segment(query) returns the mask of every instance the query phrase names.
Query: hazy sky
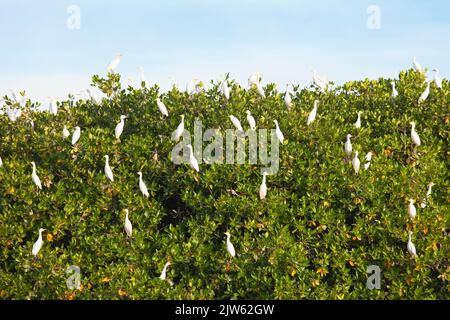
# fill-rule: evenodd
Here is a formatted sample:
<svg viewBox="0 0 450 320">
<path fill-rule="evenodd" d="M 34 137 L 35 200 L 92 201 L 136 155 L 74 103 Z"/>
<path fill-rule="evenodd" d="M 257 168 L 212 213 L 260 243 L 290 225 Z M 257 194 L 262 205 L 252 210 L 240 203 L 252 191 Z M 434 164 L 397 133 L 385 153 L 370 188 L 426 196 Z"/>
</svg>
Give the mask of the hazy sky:
<svg viewBox="0 0 450 320">
<path fill-rule="evenodd" d="M 117 70 L 126 78 L 139 79 L 138 65 L 144 67 L 147 80 L 167 88 L 170 83 L 169 77 L 173 76 L 183 89 L 189 79 L 196 77 L 207 81 L 221 77 L 227 72 L 241 83 L 245 83 L 249 74 L 259 70 L 263 76 L 263 83 L 275 82 L 284 87 L 287 82 L 305 85 L 311 80 L 311 68 L 339 83 L 348 80 L 397 76 L 399 71 L 410 67 L 414 54 L 422 65 L 429 68 L 438 67 L 445 78 L 450 72 L 450 0 L 390 0 L 386 1 L 344 0 L 300 1 L 274 0 L 228 1 L 174 0 L 170 1 L 58 0 L 0 0 L 0 95 L 8 94 L 8 89 L 20 90 L 25 89 L 32 98 L 44 101 L 46 96 L 52 95 L 62 98 L 68 94 L 89 87 L 91 74 L 106 74 L 106 67 L 118 51 L 124 55 Z M 367 22 L 370 16 L 366 11 L 370 5 L 377 5 L 381 11 L 380 29 L 368 29 Z M 80 29 L 67 28 L 68 8 L 71 4 L 80 8 Z"/>
</svg>

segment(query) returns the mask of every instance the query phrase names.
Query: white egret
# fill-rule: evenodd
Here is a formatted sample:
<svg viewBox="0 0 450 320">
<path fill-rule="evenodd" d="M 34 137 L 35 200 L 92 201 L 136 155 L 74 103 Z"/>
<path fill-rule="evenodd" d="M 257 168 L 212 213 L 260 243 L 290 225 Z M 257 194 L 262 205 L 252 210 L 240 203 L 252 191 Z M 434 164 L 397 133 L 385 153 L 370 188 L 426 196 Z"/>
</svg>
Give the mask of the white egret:
<svg viewBox="0 0 450 320">
<path fill-rule="evenodd" d="M 141 193 L 142 191 L 143 196 L 148 198 L 149 196 L 148 188 L 147 187 L 142 178 L 142 172 L 140 171 L 138 172 L 139 178 L 139 186 Z"/>
<path fill-rule="evenodd" d="M 72 145 L 75 145 L 78 141 L 80 138 L 81 134 L 81 130 L 79 126 L 76 126 L 72 136 Z"/>
<path fill-rule="evenodd" d="M 184 115 L 181 115 L 181 121 L 177 128 L 173 133 L 172 136 L 172 140 L 176 142 L 179 141 L 179 140 L 182 135 L 184 131 Z"/>
<path fill-rule="evenodd" d="M 426 203 L 427 199 L 431 196 L 432 188 L 435 184 L 432 182 L 431 181 L 428 185 L 428 189 L 426 195 L 421 204 L 421 207 L 424 208 L 425 208 L 427 204 Z"/>
<path fill-rule="evenodd" d="M 255 72 L 249 77 L 248 82 L 248 87 L 249 89 L 254 85 L 258 84 L 261 80 L 261 73 L 259 72 Z"/>
<path fill-rule="evenodd" d="M 168 117 L 168 112 L 166 107 L 164 103 L 158 98 L 157 99 L 157 105 L 160 111 L 163 115 L 164 116 Z"/>
<path fill-rule="evenodd" d="M 423 102 L 428 98 L 430 91 L 430 82 L 427 82 L 427 86 L 425 90 L 421 95 L 418 100 L 418 102 L 419 104 Z"/>
<path fill-rule="evenodd" d="M 323 92 L 325 92 L 327 88 L 328 82 L 326 78 L 321 76 L 317 74 L 315 70 L 312 70 L 313 76 L 313 83 Z"/>
<path fill-rule="evenodd" d="M 230 97 L 230 91 L 228 86 L 226 80 L 223 80 L 221 84 L 221 89 L 222 93 L 225 97 L 228 101 Z"/>
<path fill-rule="evenodd" d="M 416 215 L 416 209 L 414 205 L 414 201 L 413 199 L 409 199 L 408 212 L 408 214 L 411 220 L 413 221 Z"/>
<path fill-rule="evenodd" d="M 259 81 L 256 85 L 257 90 L 259 94 L 260 94 L 262 98 L 265 98 L 266 97 L 265 92 L 260 82 Z"/>
<path fill-rule="evenodd" d="M 410 122 L 411 126 L 411 137 L 412 141 L 415 146 L 419 146 L 421 145 L 421 141 L 419 136 L 417 132 L 415 130 L 415 122 Z"/>
<path fill-rule="evenodd" d="M 289 84 L 286 85 L 286 90 L 284 98 L 284 101 L 287 108 L 290 109 L 292 105 L 292 99 L 290 94 L 288 90 L 289 88 Z"/>
<path fill-rule="evenodd" d="M 108 66 L 107 69 L 109 71 L 114 72 L 117 67 L 119 64 L 121 60 L 122 54 L 118 53 Z"/>
<path fill-rule="evenodd" d="M 352 145 L 350 139 L 352 136 L 351 134 L 347 134 L 347 139 L 345 143 L 344 149 L 347 156 L 348 157 L 350 157 L 352 153 Z"/>
<path fill-rule="evenodd" d="M 120 122 L 116 125 L 115 132 L 115 136 L 117 140 L 120 140 L 120 137 L 123 131 L 124 127 L 124 119 L 128 118 L 126 117 L 128 116 L 122 115 L 120 117 Z"/>
<path fill-rule="evenodd" d="M 187 147 L 189 151 L 189 163 L 192 168 L 196 171 L 199 172 L 199 167 L 198 162 L 194 155 L 192 145 L 188 144 Z"/>
<path fill-rule="evenodd" d="M 352 165 L 354 170 L 356 174 L 358 174 L 360 169 L 360 161 L 358 157 L 358 151 L 355 151 L 355 156 L 352 161 Z"/>
<path fill-rule="evenodd" d="M 416 61 L 416 57 L 414 55 L 413 60 L 413 66 L 416 71 L 420 73 L 424 72 L 423 71 L 422 67 L 418 61 Z"/>
<path fill-rule="evenodd" d="M 230 254 L 232 258 L 235 257 L 236 253 L 235 254 L 235 249 L 232 243 L 231 244 L 230 238 L 231 236 L 229 232 L 225 232 L 225 234 L 227 237 L 226 243 L 227 247 L 227 250 L 229 254 Z"/>
<path fill-rule="evenodd" d="M 307 121 L 307 125 L 309 125 L 315 120 L 317 112 L 318 102 L 316 99 L 314 102 L 314 106 L 310 113 L 309 113 Z"/>
<path fill-rule="evenodd" d="M 32 180 L 34 183 L 38 188 L 38 189 L 42 189 L 42 186 L 41 181 L 36 172 L 36 165 L 34 161 L 31 162 L 33 168 L 32 171 Z"/>
<path fill-rule="evenodd" d="M 43 244 L 42 233 L 42 232 L 46 230 L 47 229 L 40 228 L 39 231 L 39 235 L 37 240 L 34 244 L 32 248 L 32 253 L 36 258 Z"/>
<path fill-rule="evenodd" d="M 66 125 L 64 125 L 63 132 L 62 131 L 63 137 L 64 139 L 68 138 L 70 135 L 70 133 L 67 128 Z"/>
<path fill-rule="evenodd" d="M 160 276 L 159 278 L 164 281 L 165 280 L 166 280 L 167 271 L 167 267 L 171 265 L 170 261 L 169 263 L 168 261 L 164 266 Z"/>
<path fill-rule="evenodd" d="M 439 76 L 439 70 L 435 68 L 435 69 L 431 70 L 434 72 L 434 80 L 436 87 L 442 89 L 442 80 Z"/>
<path fill-rule="evenodd" d="M 372 157 L 374 154 L 374 153 L 370 151 L 366 154 L 365 158 L 366 162 L 364 165 L 364 169 L 367 170 L 369 169 L 367 168 L 369 168 Z"/>
<path fill-rule="evenodd" d="M 143 67 L 138 67 L 138 69 L 140 73 L 140 74 L 141 83 L 145 83 L 144 84 L 147 89 L 150 89 L 150 87 L 147 81 L 145 76 Z"/>
<path fill-rule="evenodd" d="M 132 225 L 130 220 L 129 219 L 129 213 L 128 209 L 124 209 L 124 210 L 126 213 L 125 219 L 124 226 L 125 231 L 129 239 L 132 235 Z"/>
<path fill-rule="evenodd" d="M 235 116 L 231 115 L 229 117 L 231 121 L 237 130 L 242 132 L 244 131 L 240 122 Z"/>
<path fill-rule="evenodd" d="M 248 110 L 246 110 L 247 118 L 246 116 L 249 125 L 252 130 L 255 130 L 256 128 L 256 122 L 253 116 L 252 116 L 250 111 Z"/>
<path fill-rule="evenodd" d="M 57 101 L 55 97 L 49 97 L 51 101 L 50 102 L 49 110 L 51 114 L 56 115 L 58 111 Z"/>
<path fill-rule="evenodd" d="M 111 168 L 109 164 L 109 157 L 110 156 L 106 155 L 104 156 L 106 160 L 105 163 L 104 172 L 107 178 L 112 182 L 113 182 L 113 173 Z"/>
<path fill-rule="evenodd" d="M 358 111 L 357 114 L 358 115 L 357 118 L 355 125 L 356 128 L 359 129 L 361 128 L 361 115 L 362 111 Z"/>
<path fill-rule="evenodd" d="M 261 183 L 259 191 L 259 195 L 261 200 L 265 199 L 265 198 L 267 194 L 267 189 L 266 180 L 267 172 L 264 172 L 263 175 L 262 183 Z"/>
<path fill-rule="evenodd" d="M 408 251 L 412 257 L 412 258 L 416 258 L 417 256 L 415 245 L 413 243 L 411 238 L 412 234 L 412 231 L 408 231 L 409 239 L 408 238 L 407 249 Z"/>
<path fill-rule="evenodd" d="M 281 144 L 283 144 L 284 138 L 284 136 L 282 132 L 279 127 L 278 121 L 276 120 L 274 120 L 274 122 L 276 126 L 276 135 Z"/>
<path fill-rule="evenodd" d="M 391 81 L 392 89 L 391 97 L 394 98 L 396 98 L 398 96 L 398 92 L 396 88 L 395 83 L 394 81 Z"/>
</svg>

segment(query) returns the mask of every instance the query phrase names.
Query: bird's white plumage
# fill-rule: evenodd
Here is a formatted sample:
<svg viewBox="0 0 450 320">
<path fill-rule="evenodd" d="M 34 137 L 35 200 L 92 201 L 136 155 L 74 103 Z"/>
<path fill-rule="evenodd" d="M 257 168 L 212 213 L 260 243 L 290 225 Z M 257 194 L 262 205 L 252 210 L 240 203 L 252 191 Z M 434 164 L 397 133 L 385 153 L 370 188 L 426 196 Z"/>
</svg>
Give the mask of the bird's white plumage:
<svg viewBox="0 0 450 320">
<path fill-rule="evenodd" d="M 361 128 L 361 113 L 363 112 L 359 111 L 358 111 L 357 115 L 357 119 L 355 123 L 355 127 L 358 129 Z"/>
<path fill-rule="evenodd" d="M 315 102 L 314 100 L 314 106 L 310 113 L 309 113 L 307 121 L 307 125 L 309 125 L 315 120 L 317 112 L 318 103 L 317 99 Z"/>
<path fill-rule="evenodd" d="M 142 172 L 139 171 L 138 173 L 139 177 L 139 186 L 140 190 L 144 197 L 149 197 L 149 194 L 148 189 L 142 178 Z"/>
<path fill-rule="evenodd" d="M 288 90 L 289 89 L 289 85 L 286 85 L 286 90 L 285 94 L 284 99 L 285 104 L 288 109 L 291 108 L 292 104 L 292 99 L 290 94 Z"/>
<path fill-rule="evenodd" d="M 70 135 L 70 133 L 67 128 L 65 124 L 63 130 L 62 134 L 64 139 L 68 138 Z"/>
<path fill-rule="evenodd" d="M 179 140 L 182 135 L 184 131 L 184 115 L 181 115 L 181 121 L 176 130 L 174 131 L 172 136 L 172 140 L 178 142 L 176 141 L 180 141 Z"/>
<path fill-rule="evenodd" d="M 50 112 L 54 115 L 56 115 L 58 111 L 57 101 L 55 97 L 51 97 L 50 107 L 49 108 Z"/>
<path fill-rule="evenodd" d="M 168 112 L 166 107 L 164 103 L 158 98 L 157 101 L 157 105 L 159 110 L 163 115 L 167 117 L 168 116 Z"/>
<path fill-rule="evenodd" d="M 427 86 L 425 90 L 421 95 L 418 100 L 418 103 L 422 103 L 423 102 L 428 98 L 430 91 L 430 82 L 427 82 Z"/>
<path fill-rule="evenodd" d="M 162 280 L 166 280 L 167 271 L 167 267 L 171 265 L 170 261 L 169 263 L 168 261 L 164 266 L 159 278 Z"/>
<path fill-rule="evenodd" d="M 234 245 L 231 243 L 230 238 L 231 237 L 230 233 L 226 232 L 225 234 L 227 237 L 226 243 L 227 247 L 227 249 L 228 253 L 232 256 L 230 257 L 235 257 L 236 254 L 235 251 Z"/>
<path fill-rule="evenodd" d="M 263 88 L 261 83 L 259 81 L 256 85 L 257 90 L 261 97 L 265 98 L 266 96 Z"/>
<path fill-rule="evenodd" d="M 416 215 L 416 209 L 414 205 L 414 201 L 413 199 L 409 199 L 408 212 L 408 214 L 411 220 L 415 220 L 414 219 Z"/>
<path fill-rule="evenodd" d="M 222 81 L 221 85 L 221 89 L 222 93 L 228 101 L 230 97 L 230 91 L 227 83 L 225 79 L 224 81 Z"/>
<path fill-rule="evenodd" d="M 353 136 L 351 134 L 347 134 L 347 139 L 345 143 L 344 149 L 347 156 L 350 157 L 352 153 L 352 146 L 350 138 Z"/>
<path fill-rule="evenodd" d="M 129 219 L 129 213 L 128 209 L 125 209 L 126 214 L 125 218 L 124 227 L 126 233 L 129 238 L 131 238 L 132 234 L 132 225 L 130 220 Z"/>
<path fill-rule="evenodd" d="M 279 127 L 278 121 L 276 120 L 274 120 L 274 122 L 276 126 L 276 135 L 281 144 L 283 144 L 284 138 L 284 136 L 282 132 Z"/>
<path fill-rule="evenodd" d="M 434 74 L 433 79 L 434 82 L 437 88 L 442 89 L 442 80 L 439 75 L 439 70 L 435 68 L 436 69 L 433 69 Z"/>
<path fill-rule="evenodd" d="M 121 60 L 122 54 L 118 53 L 108 66 L 107 69 L 109 71 L 114 72 L 117 67 L 119 64 Z"/>
<path fill-rule="evenodd" d="M 267 190 L 266 179 L 267 173 L 265 172 L 264 171 L 263 176 L 262 183 L 261 183 L 259 191 L 259 196 L 261 200 L 265 199 L 265 198 L 267 194 Z"/>
<path fill-rule="evenodd" d="M 391 96 L 392 98 L 396 98 L 398 96 L 398 92 L 396 88 L 395 83 L 393 80 L 391 83 L 392 87 L 392 91 Z"/>
<path fill-rule="evenodd" d="M 248 110 L 246 110 L 247 117 L 246 115 L 247 121 L 251 129 L 254 130 L 256 129 L 256 122 L 253 116 L 252 116 L 250 111 Z"/>
<path fill-rule="evenodd" d="M 421 141 L 419 136 L 415 129 L 415 124 L 416 123 L 412 122 L 410 123 L 412 127 L 411 128 L 411 139 L 413 143 L 415 146 L 419 146 L 421 145 Z"/>
<path fill-rule="evenodd" d="M 237 130 L 242 132 L 244 131 L 242 126 L 239 120 L 235 116 L 231 115 L 229 117 L 231 121 Z"/>
<path fill-rule="evenodd" d="M 107 155 L 105 155 L 105 163 L 104 172 L 107 178 L 108 178 L 112 183 L 114 179 L 113 177 L 113 173 L 111 168 L 109 164 L 109 156 Z"/>
<path fill-rule="evenodd" d="M 413 66 L 416 71 L 422 73 L 423 71 L 421 64 L 417 61 L 415 55 L 413 58 Z"/>
<path fill-rule="evenodd" d="M 352 161 L 352 165 L 354 170 L 356 174 L 358 174 L 360 169 L 360 161 L 358 157 L 358 151 L 355 151 L 355 156 Z"/>
<path fill-rule="evenodd" d="M 199 172 L 199 167 L 198 162 L 194 155 L 192 146 L 189 144 L 187 147 L 189 151 L 189 163 L 190 165 L 195 171 Z"/>
<path fill-rule="evenodd" d="M 416 258 L 417 256 L 415 245 L 413 243 L 411 238 L 412 232 L 410 231 L 408 232 L 409 236 L 409 237 L 407 245 L 407 249 L 410 254 L 413 258 Z"/>
<path fill-rule="evenodd" d="M 115 135 L 116 139 L 120 139 L 121 134 L 123 133 L 124 125 L 124 119 L 128 118 L 124 115 L 122 115 L 121 114 L 120 119 L 119 123 L 116 126 L 115 131 Z"/>
<path fill-rule="evenodd" d="M 31 162 L 33 168 L 32 171 L 32 180 L 34 183 L 38 188 L 38 189 L 42 189 L 42 186 L 41 181 L 36 172 L 36 167 L 35 162 Z"/>
<path fill-rule="evenodd" d="M 72 136 L 72 145 L 75 145 L 78 141 L 80 138 L 81 134 L 81 130 L 79 126 L 76 126 Z"/>
<path fill-rule="evenodd" d="M 39 231 L 39 235 L 37 240 L 33 245 L 32 250 L 32 254 L 36 257 L 41 249 L 43 244 L 42 233 L 46 229 L 40 228 Z"/>
<path fill-rule="evenodd" d="M 367 170 L 368 170 L 373 154 L 374 153 L 370 151 L 366 154 L 365 158 L 366 162 L 364 165 L 364 169 Z"/>
</svg>

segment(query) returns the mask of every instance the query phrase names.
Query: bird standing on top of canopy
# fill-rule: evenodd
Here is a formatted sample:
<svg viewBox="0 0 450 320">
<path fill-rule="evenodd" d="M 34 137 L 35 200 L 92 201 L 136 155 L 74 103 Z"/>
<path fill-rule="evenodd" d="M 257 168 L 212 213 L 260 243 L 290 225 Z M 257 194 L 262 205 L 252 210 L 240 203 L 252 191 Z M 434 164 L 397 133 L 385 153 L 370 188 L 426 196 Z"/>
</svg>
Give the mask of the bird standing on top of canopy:
<svg viewBox="0 0 450 320">
<path fill-rule="evenodd" d="M 63 138 L 65 139 L 69 137 L 70 135 L 70 133 L 67 128 L 65 124 L 63 128 L 63 132 L 62 135 L 63 133 Z"/>
<path fill-rule="evenodd" d="M 252 116 L 250 111 L 248 110 L 246 110 L 247 118 L 246 116 L 249 125 L 252 130 L 255 130 L 256 128 L 256 122 L 253 116 Z"/>
<path fill-rule="evenodd" d="M 122 54 L 118 53 L 108 66 L 107 69 L 109 71 L 113 73 L 119 64 L 121 60 Z"/>
<path fill-rule="evenodd" d="M 169 263 L 168 261 L 164 266 L 159 278 L 162 280 L 166 280 L 167 267 L 171 265 L 170 261 Z"/>
<path fill-rule="evenodd" d="M 81 134 L 81 130 L 79 126 L 76 126 L 72 136 L 72 145 L 75 145 L 78 141 L 80 138 Z"/>
<path fill-rule="evenodd" d="M 352 165 L 354 170 L 356 174 L 358 174 L 360 169 L 360 161 L 358 157 L 358 151 L 355 151 L 355 156 L 352 161 Z"/>
<path fill-rule="evenodd" d="M 188 144 L 187 147 L 189 151 L 189 163 L 192 168 L 196 171 L 199 172 L 199 167 L 198 162 L 194 155 L 192 145 Z"/>
<path fill-rule="evenodd" d="M 393 81 L 391 81 L 392 89 L 391 97 L 394 98 L 396 98 L 398 95 L 398 91 L 396 89 L 395 82 Z"/>
<path fill-rule="evenodd" d="M 435 68 L 435 69 L 431 70 L 434 72 L 434 78 L 433 82 L 434 81 L 437 88 L 442 89 L 442 80 L 439 76 L 439 70 Z"/>
<path fill-rule="evenodd" d="M 34 183 L 38 188 L 38 189 L 42 189 L 42 186 L 41 181 L 36 172 L 36 165 L 34 161 L 31 162 L 33 168 L 32 171 L 32 180 Z"/>
<path fill-rule="evenodd" d="M 140 171 L 138 172 L 139 178 L 139 186 L 141 193 L 142 191 L 143 196 L 148 198 L 149 196 L 148 188 L 147 187 L 142 178 L 142 172 Z"/>
<path fill-rule="evenodd" d="M 413 199 L 409 199 L 408 212 L 408 214 L 411 220 L 413 221 L 415 219 L 416 213 L 416 209 L 414 205 L 414 201 Z"/>
<path fill-rule="evenodd" d="M 128 209 L 124 209 L 124 210 L 126 213 L 124 225 L 124 229 L 129 239 L 130 238 L 132 237 L 132 225 L 130 220 L 129 219 L 129 213 Z"/>
<path fill-rule="evenodd" d="M 274 120 L 274 122 L 276 126 L 276 135 L 281 144 L 283 144 L 284 138 L 284 136 L 282 132 L 279 127 L 278 121 L 276 120 Z"/>
<path fill-rule="evenodd" d="M 414 145 L 418 147 L 419 146 L 421 145 L 421 141 L 419 136 L 417 132 L 415 130 L 415 122 L 410 122 L 411 126 L 411 139 Z"/>
<path fill-rule="evenodd" d="M 258 92 L 262 98 L 265 98 L 266 96 L 263 88 L 261 83 L 259 81 L 257 84 L 256 82 L 256 87 Z"/>
<path fill-rule="evenodd" d="M 362 111 L 358 111 L 357 114 L 358 115 L 357 118 L 355 125 L 356 128 L 359 129 L 361 128 L 361 115 Z"/>
<path fill-rule="evenodd" d="M 425 90 L 421 95 L 418 100 L 418 102 L 419 104 L 423 102 L 428 98 L 430 91 L 430 82 L 427 82 L 427 86 Z"/>
<path fill-rule="evenodd" d="M 347 134 L 347 139 L 344 146 L 344 150 L 346 154 L 347 158 L 349 158 L 351 156 L 352 152 L 352 145 L 350 139 L 352 136 L 351 134 Z"/>
<path fill-rule="evenodd" d="M 128 118 L 126 117 L 128 116 L 122 115 L 120 117 L 120 121 L 116 126 L 115 131 L 115 135 L 116 139 L 120 141 L 120 137 L 123 131 L 124 127 L 124 119 Z"/>
<path fill-rule="evenodd" d="M 313 83 L 319 88 L 321 92 L 325 92 L 327 88 L 328 84 L 328 79 L 327 81 L 326 77 L 323 77 L 317 74 L 315 70 L 312 70 L 313 76 Z"/>
<path fill-rule="evenodd" d="M 315 120 L 317 112 L 318 102 L 316 99 L 314 102 L 314 106 L 310 113 L 309 113 L 307 121 L 307 125 L 309 125 Z"/>
<path fill-rule="evenodd" d="M 50 103 L 49 110 L 51 114 L 56 115 L 58 111 L 57 101 L 55 97 L 49 97 L 50 101 L 51 99 Z"/>
<path fill-rule="evenodd" d="M 264 200 L 267 194 L 267 190 L 266 181 L 267 172 L 264 172 L 263 175 L 262 183 L 261 183 L 259 191 L 259 196 L 261 200 Z"/>
<path fill-rule="evenodd" d="M 413 60 L 413 66 L 415 70 L 416 71 L 420 73 L 424 72 L 423 71 L 422 67 L 419 62 L 416 61 L 416 57 L 414 55 Z"/>
<path fill-rule="evenodd" d="M 292 105 L 292 99 L 290 94 L 288 90 L 289 90 L 289 83 L 288 85 L 287 83 L 286 88 L 284 99 L 285 104 L 288 109 L 290 109 Z"/>
<path fill-rule="evenodd" d="M 36 259 L 37 257 L 37 256 L 43 244 L 42 233 L 42 232 L 46 230 L 46 229 L 41 228 L 38 230 L 39 234 L 37 241 L 34 244 L 32 248 L 32 253 Z"/>
<path fill-rule="evenodd" d="M 184 131 L 184 115 L 181 115 L 181 121 L 177 128 L 173 133 L 172 138 L 173 141 L 178 142 Z"/>
<path fill-rule="evenodd" d="M 226 80 L 223 80 L 221 84 L 221 89 L 222 93 L 225 97 L 228 101 L 230 97 L 230 91 Z"/>
<path fill-rule="evenodd" d="M 231 121 L 237 130 L 242 132 L 244 131 L 240 122 L 235 116 L 231 115 L 229 117 Z"/>
<path fill-rule="evenodd" d="M 407 249 L 408 251 L 412 257 L 413 258 L 415 259 L 417 256 L 415 245 L 413 243 L 411 238 L 412 232 L 413 231 L 408 231 L 409 239 L 408 238 Z"/>
<path fill-rule="evenodd" d="M 164 116 L 168 117 L 168 112 L 166 107 L 164 103 L 158 98 L 157 97 L 156 103 L 157 101 L 157 105 L 159 110 L 163 115 Z"/>
<path fill-rule="evenodd" d="M 111 168 L 109 164 L 109 157 L 110 156 L 106 155 L 104 156 L 106 160 L 105 163 L 104 172 L 107 178 L 112 182 L 113 182 L 113 173 Z"/>
<path fill-rule="evenodd" d="M 227 247 L 227 250 L 229 254 L 230 254 L 232 258 L 234 258 L 236 253 L 235 254 L 235 249 L 232 243 L 231 244 L 230 238 L 231 236 L 229 232 L 225 232 L 225 234 L 227 237 L 226 243 Z"/>
</svg>

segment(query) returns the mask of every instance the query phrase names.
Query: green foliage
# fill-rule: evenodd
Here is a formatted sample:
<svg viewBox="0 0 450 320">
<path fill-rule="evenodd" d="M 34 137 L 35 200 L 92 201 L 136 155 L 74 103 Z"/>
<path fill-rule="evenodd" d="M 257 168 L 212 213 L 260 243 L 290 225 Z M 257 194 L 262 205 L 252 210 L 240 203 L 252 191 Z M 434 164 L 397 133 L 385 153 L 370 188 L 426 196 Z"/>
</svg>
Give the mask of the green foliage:
<svg viewBox="0 0 450 320">
<path fill-rule="evenodd" d="M 231 98 L 226 102 L 217 84 L 207 91 L 191 96 L 174 88 L 160 97 L 169 110 L 169 117 L 163 119 L 156 106 L 156 99 L 160 94 L 158 86 L 121 89 L 119 74 L 109 74 L 106 80 L 94 75 L 92 83 L 107 95 L 98 105 L 89 100 L 59 102 L 59 111 L 56 116 L 46 112 L 30 112 L 37 106 L 28 100 L 24 114 L 14 123 L 2 114 L 0 128 L 2 165 L 0 174 L 0 299 L 231 299 L 450 299 L 448 175 L 449 82 L 445 79 L 441 90 L 432 85 L 429 98 L 419 106 L 417 101 L 424 88 L 424 76 L 411 71 L 401 73 L 396 85 L 400 96 L 392 100 L 390 79 L 368 80 L 347 83 L 326 93 L 295 87 L 290 111 L 284 104 L 283 96 L 272 83 L 265 88 L 267 99 L 262 99 L 254 88 L 247 91 L 230 79 Z M 262 175 L 257 165 L 200 164 L 200 173 L 195 172 L 187 165 L 174 165 L 169 157 L 175 144 L 170 138 L 184 113 L 186 128 L 193 134 L 194 119 L 202 120 L 204 128 L 232 129 L 228 116 L 233 113 L 246 127 L 245 112 L 251 110 L 259 128 L 274 128 L 273 120 L 277 119 L 287 141 L 280 148 L 280 171 L 267 177 L 268 194 L 264 202 L 257 197 Z M 376 153 L 368 170 L 355 175 L 350 164 L 344 163 L 343 147 L 347 132 L 353 135 L 353 149 L 359 151 L 361 162 L 368 151 Z M 367 290 L 368 265 L 378 265 L 382 272 L 381 290 Z M 82 287 L 78 290 L 66 287 L 66 269 L 72 265 L 80 266 Z M 81 139 L 74 148 L 62 135 L 63 125 L 81 127 Z M 43 247 L 35 261 L 30 253 L 40 228 L 46 228 Z M 423 144 L 416 150 L 412 150 L 409 121 L 415 121 Z M 123 230 L 124 208 L 129 208 L 134 237 L 129 242 Z M 414 262 L 406 250 L 407 230 L 412 230 L 418 257 Z M 38 192 L 31 179 L 31 161 L 35 161 L 44 188 Z M 232 261 L 226 251 L 224 231 L 230 231 L 237 255 Z M 114 129 L 122 114 L 128 115 L 120 143 L 114 138 Z M 409 198 L 415 198 L 418 214 L 414 223 L 409 220 L 406 209 Z M 109 155 L 115 178 L 110 184 L 103 172 L 105 154 Z M 137 171 L 141 171 L 150 193 L 149 199 L 142 197 L 138 185 Z M 308 128 L 306 120 L 316 98 L 319 102 L 316 121 Z M 425 209 L 419 207 L 430 181 L 436 184 Z M 172 262 L 166 273 L 173 285 L 157 278 L 167 260 Z M 358 132 L 354 125 L 358 109 L 362 111 L 362 128 Z"/>
</svg>

